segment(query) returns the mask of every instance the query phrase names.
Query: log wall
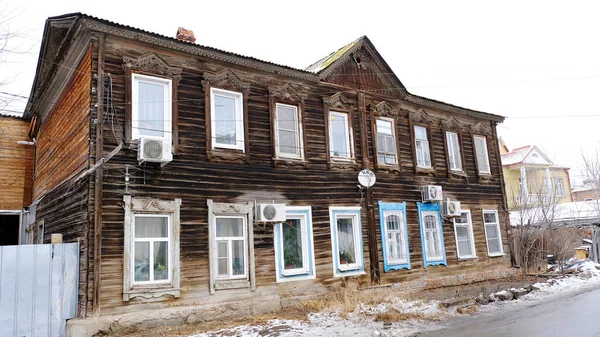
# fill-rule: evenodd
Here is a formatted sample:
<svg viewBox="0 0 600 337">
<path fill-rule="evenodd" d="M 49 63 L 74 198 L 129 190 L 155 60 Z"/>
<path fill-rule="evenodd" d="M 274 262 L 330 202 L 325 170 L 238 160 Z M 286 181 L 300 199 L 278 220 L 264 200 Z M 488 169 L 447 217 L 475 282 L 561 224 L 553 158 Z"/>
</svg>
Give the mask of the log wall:
<svg viewBox="0 0 600 337">
<path fill-rule="evenodd" d="M 154 51 L 171 66 L 184 68 L 178 88 L 178 152 L 170 163 L 163 167 L 151 163 L 138 165 L 134 146 L 119 153 L 105 167 L 105 182 L 103 186 L 102 281 L 100 292 L 102 315 L 176 305 L 201 304 L 275 294 L 284 297 L 322 291 L 324 287 L 339 284 L 340 279 L 333 278 L 329 206 L 363 206 L 362 221 L 365 275 L 357 278 L 361 284 L 369 284 L 369 255 L 365 198 L 357 188 L 357 177 L 364 155 L 368 156 L 369 168 L 377 174 L 377 182 L 373 189 L 374 201 L 406 202 L 412 269 L 383 273 L 383 264 L 379 265 L 383 283 L 399 282 L 437 276 L 451 276 L 477 271 L 507 268 L 507 257 L 488 258 L 481 209 L 497 209 L 502 225 L 505 217 L 496 149 L 493 137 L 487 137 L 492 169 L 491 179 L 483 180 L 478 178 L 468 126 L 481 122 L 491 129 L 496 126 L 488 120 L 467 116 L 456 116 L 464 127 L 461 131 L 466 168 L 466 177 L 448 176 L 442 128 L 440 122 L 455 115 L 427 108 L 434 121 L 431 125 L 432 154 L 436 169 L 433 173 L 415 173 L 408 114 L 419 111 L 422 107 L 390 97 L 366 93 L 366 105 L 374 105 L 385 99 L 400 107 L 396 124 L 401 165 L 397 171 L 381 170 L 375 167 L 371 119 L 367 118 L 367 128 L 361 130 L 357 110 L 353 111 L 353 129 L 357 164 L 345 169 L 329 168 L 327 160 L 323 97 L 342 91 L 348 98 L 358 101 L 357 91 L 334 84 L 292 81 L 266 72 L 250 71 L 246 68 L 191 56 L 134 42 L 108 37 L 106 46 L 105 72 L 112 74 L 115 112 L 113 122 L 104 124 L 105 155 L 115 148 L 124 136 L 127 78 L 122 68 L 123 55 L 139 56 Z M 207 199 L 225 203 L 266 202 L 275 201 L 289 205 L 312 206 L 316 270 L 316 280 L 276 284 L 272 224 L 254 226 L 257 291 L 243 290 L 217 291 L 217 295 L 209 295 L 208 217 Z M 124 303 L 122 299 L 123 275 L 124 219 L 123 196 L 126 192 L 135 197 L 147 197 L 170 200 L 181 197 L 181 299 L 143 300 L 136 298 Z M 215 71 L 230 69 L 243 80 L 251 84 L 247 103 L 248 109 L 249 155 L 246 163 L 228 162 L 208 158 L 206 146 L 205 95 L 202 88 L 203 71 Z M 426 184 L 443 185 L 445 195 L 461 201 L 465 208 L 471 209 L 478 260 L 457 261 L 453 225 L 444 221 L 444 235 L 448 265 L 423 268 L 420 234 L 415 203 L 421 201 L 419 187 Z M 273 160 L 268 86 L 292 82 L 309 89 L 305 100 L 306 166 L 277 166 Z M 378 251 L 380 262 L 382 258 L 378 218 L 376 218 Z M 362 148 L 360 139 L 364 134 L 367 138 L 367 148 Z M 125 185 L 125 172 L 130 174 L 129 184 Z M 503 226 L 504 251 L 508 252 Z"/>
</svg>

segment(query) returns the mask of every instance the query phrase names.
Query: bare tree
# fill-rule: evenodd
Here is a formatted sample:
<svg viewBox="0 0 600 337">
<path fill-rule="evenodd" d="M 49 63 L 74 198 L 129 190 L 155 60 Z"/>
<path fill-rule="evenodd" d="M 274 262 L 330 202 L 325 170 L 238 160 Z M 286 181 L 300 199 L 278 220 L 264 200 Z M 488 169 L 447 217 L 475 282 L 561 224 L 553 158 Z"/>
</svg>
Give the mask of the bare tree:
<svg viewBox="0 0 600 337">
<path fill-rule="evenodd" d="M 590 256 L 595 263 L 600 263 L 600 201 L 598 195 L 600 192 L 600 151 L 597 146 L 595 150 L 592 154 L 587 154 L 582 153 L 582 170 L 586 179 L 585 179 L 584 184 L 592 189 L 594 195 L 593 200 L 587 203 L 594 209 L 594 213 L 590 220 L 593 225 L 592 238 L 592 246 L 590 250 Z"/>
<path fill-rule="evenodd" d="M 32 46 L 28 48 L 23 48 L 23 46 L 16 46 L 14 42 L 19 38 L 26 37 L 26 32 L 22 30 L 12 28 L 12 24 L 22 11 L 18 10 L 13 10 L 9 9 L 7 4 L 0 1 L 0 63 L 4 64 L 8 62 L 8 57 L 12 54 L 22 54 L 29 53 Z M 8 93 L 4 90 L 2 90 L 7 84 L 11 82 L 11 77 L 0 77 L 0 114 L 5 110 L 7 106 L 17 98 L 22 98 L 21 96 Z"/>
</svg>

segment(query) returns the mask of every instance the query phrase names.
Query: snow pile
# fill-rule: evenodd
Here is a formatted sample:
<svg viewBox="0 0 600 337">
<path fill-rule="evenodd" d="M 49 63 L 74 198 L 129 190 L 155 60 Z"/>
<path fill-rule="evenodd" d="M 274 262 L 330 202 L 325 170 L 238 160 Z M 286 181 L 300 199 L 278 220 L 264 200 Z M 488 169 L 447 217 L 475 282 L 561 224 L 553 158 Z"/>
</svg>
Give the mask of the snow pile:
<svg viewBox="0 0 600 337">
<path fill-rule="evenodd" d="M 449 312 L 439 307 L 440 301 L 430 301 L 426 302 L 420 301 L 408 301 L 395 296 L 391 296 L 386 298 L 383 302 L 373 306 L 360 303 L 353 312 L 354 315 L 361 314 L 370 316 L 371 315 L 393 311 L 426 319 L 438 319 L 449 314 Z"/>
</svg>

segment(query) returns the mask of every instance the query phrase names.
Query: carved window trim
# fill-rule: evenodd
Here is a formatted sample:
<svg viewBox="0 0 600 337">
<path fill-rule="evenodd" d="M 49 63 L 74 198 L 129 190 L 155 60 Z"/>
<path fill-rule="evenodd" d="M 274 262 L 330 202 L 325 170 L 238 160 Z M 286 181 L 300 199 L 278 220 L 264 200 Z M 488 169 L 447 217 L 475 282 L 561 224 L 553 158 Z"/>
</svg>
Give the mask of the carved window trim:
<svg viewBox="0 0 600 337">
<path fill-rule="evenodd" d="M 180 211 L 181 199 L 168 200 L 164 200 L 149 198 L 133 198 L 129 194 L 123 197 L 125 211 L 124 224 L 124 254 L 123 263 L 124 267 L 123 276 L 123 301 L 129 301 L 135 297 L 152 298 L 164 298 L 168 295 L 172 296 L 176 298 L 180 297 L 180 255 L 179 251 L 180 243 Z M 171 265 L 170 269 L 171 277 L 170 282 L 162 284 L 154 284 L 134 285 L 132 271 L 134 267 L 130 255 L 133 251 L 133 233 L 135 218 L 136 215 L 153 215 L 151 214 L 168 216 L 171 223 L 169 245 L 169 257 Z"/>
<path fill-rule="evenodd" d="M 446 160 L 447 175 L 451 178 L 461 178 L 467 176 L 466 169 L 465 155 L 464 148 L 464 144 L 462 136 L 462 125 L 456 118 L 452 117 L 449 119 L 441 122 L 442 127 L 443 141 Z M 451 168 L 450 157 L 450 146 L 448 140 L 448 133 L 452 133 L 456 134 L 458 143 L 458 149 L 460 153 L 460 158 L 461 170 L 456 170 Z"/>
<path fill-rule="evenodd" d="M 354 170 L 359 169 L 356 160 L 356 139 L 353 126 L 354 111 L 356 107 L 356 101 L 347 97 L 341 93 L 337 93 L 331 96 L 323 96 L 326 142 L 326 151 L 328 166 L 329 169 Z M 348 126 L 349 146 L 351 154 L 349 158 L 338 158 L 332 157 L 330 152 L 331 144 L 331 126 L 330 119 L 331 112 L 346 114 Z"/>
<path fill-rule="evenodd" d="M 160 56 L 153 52 L 151 52 L 138 57 L 125 55 L 122 58 L 123 62 L 122 67 L 125 79 L 125 142 L 137 142 L 137 139 L 133 139 L 132 123 L 133 103 L 134 98 L 133 96 L 134 74 L 143 75 L 171 81 L 171 91 L 170 96 L 171 102 L 171 134 L 172 150 L 174 154 L 178 154 L 179 150 L 178 125 L 178 88 L 181 78 L 182 68 L 174 67 L 167 64 Z"/>
<path fill-rule="evenodd" d="M 398 127 L 399 109 L 395 108 L 385 101 L 383 101 L 371 108 L 372 112 L 371 121 L 371 128 L 375 163 L 377 168 L 383 171 L 400 172 L 400 153 L 399 149 L 400 145 Z M 377 120 L 382 120 L 391 122 L 392 126 L 392 136 L 394 141 L 396 160 L 396 164 L 381 163 L 378 158 L 377 127 Z"/>
<path fill-rule="evenodd" d="M 245 204 L 221 203 L 214 203 L 212 199 L 207 199 L 209 226 L 209 242 L 210 292 L 213 296 L 217 290 L 221 290 L 245 288 L 250 288 L 253 292 L 256 288 L 254 248 L 253 219 L 253 212 L 252 201 Z M 216 217 L 223 216 L 244 217 L 246 235 L 247 269 L 246 278 L 228 279 L 221 279 L 217 277 L 216 251 L 217 247 L 216 242 Z"/>
<path fill-rule="evenodd" d="M 233 71 L 228 69 L 215 73 L 204 73 L 202 83 L 205 94 L 205 123 L 206 151 L 208 160 L 236 162 L 248 162 L 249 158 L 248 114 L 248 98 L 250 90 L 250 84 L 242 81 Z M 244 144 L 242 149 L 234 149 L 218 147 L 214 147 L 212 143 L 212 89 L 218 89 L 240 93 L 242 96 L 241 102 L 242 106 L 243 126 L 243 140 Z"/>
<path fill-rule="evenodd" d="M 305 111 L 305 100 L 307 95 L 301 92 L 292 85 L 287 83 L 277 87 L 269 87 L 269 105 L 271 124 L 271 138 L 273 162 L 274 166 L 294 167 L 294 166 L 308 168 L 308 162 L 306 158 L 306 152 Z M 281 104 L 296 107 L 297 111 L 300 152 L 299 158 L 279 155 L 278 146 L 277 106 Z"/>
</svg>

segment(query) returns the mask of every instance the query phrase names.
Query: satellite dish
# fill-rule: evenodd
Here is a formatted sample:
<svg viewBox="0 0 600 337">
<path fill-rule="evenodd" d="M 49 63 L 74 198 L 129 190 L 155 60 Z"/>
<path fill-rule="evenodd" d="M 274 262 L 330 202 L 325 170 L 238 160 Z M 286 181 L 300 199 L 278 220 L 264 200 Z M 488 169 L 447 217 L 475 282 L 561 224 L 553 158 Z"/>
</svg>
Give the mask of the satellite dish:
<svg viewBox="0 0 600 337">
<path fill-rule="evenodd" d="M 371 171 L 367 169 L 360 171 L 358 175 L 358 180 L 361 185 L 367 188 L 373 186 L 376 180 L 376 178 L 375 174 Z"/>
</svg>

